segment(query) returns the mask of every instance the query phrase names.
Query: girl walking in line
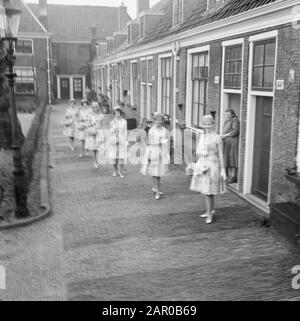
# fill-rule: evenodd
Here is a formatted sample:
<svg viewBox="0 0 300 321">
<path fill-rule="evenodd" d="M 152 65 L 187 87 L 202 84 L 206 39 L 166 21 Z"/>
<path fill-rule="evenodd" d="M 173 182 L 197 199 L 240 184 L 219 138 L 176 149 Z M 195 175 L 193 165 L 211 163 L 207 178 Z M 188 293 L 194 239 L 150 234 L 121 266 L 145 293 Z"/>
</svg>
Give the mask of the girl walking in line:
<svg viewBox="0 0 300 321">
<path fill-rule="evenodd" d="M 65 123 L 63 133 L 63 135 L 69 138 L 70 146 L 71 151 L 74 151 L 74 145 L 76 133 L 76 120 L 78 116 L 78 110 L 76 105 L 76 101 L 72 98 L 69 102 L 69 105 L 66 111 L 65 118 Z"/>
<path fill-rule="evenodd" d="M 127 124 L 126 120 L 122 116 L 123 112 L 120 106 L 116 106 L 113 111 L 114 117 L 110 124 L 109 136 L 107 140 L 108 148 L 108 157 L 111 164 L 113 164 L 113 175 L 115 178 L 118 174 L 122 178 L 124 178 L 123 172 L 124 168 L 124 165 L 127 161 L 127 148 L 128 144 L 127 139 Z"/>
<path fill-rule="evenodd" d="M 80 158 L 82 158 L 84 154 L 85 156 L 89 156 L 88 152 L 85 148 L 86 133 L 87 123 L 90 111 L 89 107 L 88 102 L 86 99 L 82 99 L 84 100 L 81 100 L 81 106 L 79 110 L 78 116 L 78 120 L 77 137 L 80 140 L 81 144 L 81 152 L 79 155 Z"/>
<path fill-rule="evenodd" d="M 201 128 L 204 128 L 204 132 L 200 137 L 199 143 L 197 149 L 197 154 L 198 160 L 194 167 L 194 173 L 191 184 L 190 189 L 201 193 L 205 196 L 206 206 L 206 213 L 205 213 L 199 217 L 206 218 L 206 223 L 208 224 L 212 223 L 215 211 L 214 196 L 225 192 L 224 183 L 226 179 L 226 174 L 224 166 L 223 151 L 223 145 L 221 137 L 215 132 L 215 121 L 211 115 L 204 115 Z"/>
<path fill-rule="evenodd" d="M 85 145 L 85 149 L 93 152 L 94 162 L 94 166 L 95 168 L 99 168 L 98 157 L 97 159 L 98 150 L 100 147 L 100 145 L 104 143 L 104 138 L 103 127 L 104 117 L 101 111 L 101 110 L 100 106 L 98 102 L 93 102 L 92 105 L 92 110 L 90 114 L 88 116 L 87 123 L 86 136 Z"/>
<path fill-rule="evenodd" d="M 142 174 L 152 176 L 152 180 L 153 184 L 152 189 L 156 200 L 159 200 L 163 194 L 161 190 L 161 177 L 165 177 L 168 172 L 168 167 L 170 162 L 169 147 L 169 133 L 167 129 L 163 125 L 163 115 L 158 112 L 154 114 L 154 123 L 150 130 L 149 129 L 148 146 L 144 158 L 141 171 Z"/>
</svg>

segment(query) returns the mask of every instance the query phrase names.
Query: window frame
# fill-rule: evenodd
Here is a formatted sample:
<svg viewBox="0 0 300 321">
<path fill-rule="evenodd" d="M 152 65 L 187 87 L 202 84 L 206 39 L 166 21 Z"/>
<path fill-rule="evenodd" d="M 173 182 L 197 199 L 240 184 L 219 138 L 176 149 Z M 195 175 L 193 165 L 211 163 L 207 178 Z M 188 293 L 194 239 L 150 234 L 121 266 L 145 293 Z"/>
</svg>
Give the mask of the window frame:
<svg viewBox="0 0 300 321">
<path fill-rule="evenodd" d="M 192 53 L 191 58 L 192 60 L 191 67 L 191 116 L 190 123 L 193 128 L 199 128 L 201 123 L 201 119 L 206 113 L 207 106 L 208 90 L 209 63 L 209 51 L 204 51 L 200 52 Z M 194 67 L 195 69 L 194 60 L 194 56 L 198 56 L 198 62 L 197 66 L 199 69 L 203 67 L 207 68 L 207 73 L 205 77 L 198 76 L 198 77 L 194 75 Z M 197 103 L 198 108 L 197 113 L 197 123 L 194 122 L 194 108 Z M 195 84 L 197 84 L 198 92 L 198 101 L 194 103 L 195 93 Z M 204 95 L 203 99 L 204 103 L 200 102 L 201 93 L 202 89 L 202 85 L 204 85 L 204 89 L 203 93 Z M 204 66 L 200 66 L 200 56 L 204 55 Z M 201 108 L 199 107 L 203 107 L 203 111 L 202 116 L 200 112 Z"/>
<path fill-rule="evenodd" d="M 138 98 L 138 93 L 136 92 L 138 88 L 138 61 L 136 60 L 132 60 L 134 61 L 130 61 L 130 99 L 131 105 L 133 105 L 137 106 L 138 104 L 139 96 Z M 135 66 L 136 75 L 133 71 L 135 71 L 134 70 L 133 66 Z"/>
<path fill-rule="evenodd" d="M 17 50 L 17 46 L 15 46 L 15 55 L 22 56 L 20 55 L 25 56 L 33 56 L 34 54 L 34 44 L 33 39 L 21 38 L 19 38 L 17 44 L 21 42 L 19 41 L 30 41 L 31 43 L 31 53 L 26 53 L 18 52 Z"/>
<path fill-rule="evenodd" d="M 30 83 L 31 85 L 31 82 L 21 82 L 17 80 L 21 79 L 25 77 L 23 77 L 18 75 L 17 76 L 15 80 L 15 91 L 16 95 L 32 95 L 32 96 L 37 94 L 37 87 L 36 82 L 37 84 L 36 77 L 36 69 L 35 67 L 25 66 L 15 66 L 14 69 L 14 73 L 18 74 L 17 73 L 17 70 L 28 70 L 32 71 L 32 77 L 33 81 L 32 83 L 34 87 L 34 92 L 21 92 L 17 90 L 17 85 L 20 83 Z"/>
<path fill-rule="evenodd" d="M 253 54 L 252 69 L 251 90 L 261 92 L 259 91 L 268 92 L 273 92 L 275 87 L 275 82 L 276 62 L 276 41 L 277 43 L 276 37 L 272 38 L 259 40 L 253 42 L 253 51 L 252 56 Z M 269 64 L 267 65 L 265 64 L 266 58 L 266 54 L 265 56 L 266 50 L 266 45 L 268 44 L 274 44 L 274 63 L 273 65 Z M 264 87 L 265 78 L 264 80 L 265 72 L 265 68 L 269 68 L 272 67 L 273 69 L 273 84 L 272 88 L 268 87 Z M 262 45 L 264 46 L 263 60 L 263 64 L 261 65 L 255 65 L 255 50 L 256 46 L 259 46 Z M 254 84 L 254 72 L 255 68 L 263 68 L 262 83 L 262 87 L 255 87 Z"/>
<path fill-rule="evenodd" d="M 203 132 L 204 131 L 200 128 L 194 127 L 191 120 L 192 120 L 192 66 L 192 58 L 193 54 L 197 53 L 201 54 L 206 52 L 208 56 L 207 62 L 208 72 L 208 78 L 209 80 L 210 66 L 210 46 L 209 44 L 207 45 L 201 46 L 193 48 L 187 50 L 187 64 L 186 85 L 186 99 L 185 97 L 186 108 L 185 119 L 186 127 L 192 131 L 196 132 L 197 133 Z"/>
<path fill-rule="evenodd" d="M 243 65 L 243 43 L 238 43 L 240 44 L 237 44 L 225 46 L 224 53 L 224 63 L 223 84 L 224 84 L 223 87 L 225 90 L 241 90 L 242 86 Z M 230 63 L 229 64 L 232 62 L 240 62 L 240 73 L 235 73 L 237 72 L 232 73 L 228 72 L 226 74 L 226 63 Z M 241 50 L 240 59 L 230 59 L 226 60 L 227 50 L 230 49 L 236 49 L 234 48 L 238 48 Z M 232 86 L 226 85 L 226 75 L 229 75 L 240 76 L 240 79 L 239 86 Z"/>
<path fill-rule="evenodd" d="M 161 82 L 160 91 L 161 89 L 160 106 L 161 112 L 169 115 L 171 110 L 172 89 L 172 57 L 163 57 L 160 59 L 161 69 L 160 67 L 161 72 L 160 73 Z M 167 73 L 167 65 L 163 65 L 163 63 L 169 61 L 169 68 Z"/>
</svg>

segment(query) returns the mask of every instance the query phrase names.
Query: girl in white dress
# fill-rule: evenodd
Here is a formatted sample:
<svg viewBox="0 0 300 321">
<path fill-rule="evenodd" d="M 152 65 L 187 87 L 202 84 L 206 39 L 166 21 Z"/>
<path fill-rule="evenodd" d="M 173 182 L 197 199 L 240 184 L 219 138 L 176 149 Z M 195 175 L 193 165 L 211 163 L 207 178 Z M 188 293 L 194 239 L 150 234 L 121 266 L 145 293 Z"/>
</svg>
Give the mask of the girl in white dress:
<svg viewBox="0 0 300 321">
<path fill-rule="evenodd" d="M 162 126 L 163 122 L 163 115 L 159 113 L 155 113 L 154 118 L 154 123 L 153 127 L 149 130 L 148 146 L 144 158 L 141 173 L 145 175 L 149 175 L 153 177 L 153 185 L 152 189 L 155 194 L 155 199 L 159 200 L 163 194 L 161 191 L 161 177 L 166 176 L 170 162 L 169 143 L 169 133 L 167 129 Z"/>
<path fill-rule="evenodd" d="M 95 168 L 99 168 L 99 164 L 97 158 L 98 151 L 100 147 L 100 145 L 104 143 L 104 138 L 103 127 L 104 117 L 101 111 L 101 110 L 100 106 L 98 102 L 93 102 L 92 105 L 92 110 L 88 117 L 87 122 L 86 136 L 85 145 L 85 149 L 93 152 L 94 160 L 94 166 Z"/>
<path fill-rule="evenodd" d="M 65 122 L 64 126 L 63 135 L 69 138 L 70 144 L 70 148 L 73 152 L 74 150 L 74 145 L 76 133 L 76 122 L 78 115 L 78 110 L 76 105 L 76 101 L 72 98 L 69 103 L 69 106 L 66 111 L 65 118 Z"/>
<path fill-rule="evenodd" d="M 193 191 L 199 192 L 205 196 L 207 211 L 199 217 L 206 218 L 206 223 L 209 224 L 213 221 L 213 215 L 215 212 L 214 196 L 225 192 L 224 183 L 226 179 L 226 174 L 224 166 L 223 149 L 222 139 L 215 131 L 215 121 L 211 115 L 204 115 L 202 123 L 202 127 L 205 132 L 201 135 L 197 149 L 197 155 L 198 159 L 196 164 L 194 166 L 194 173 L 190 188 Z"/>
<path fill-rule="evenodd" d="M 90 111 L 88 103 L 88 101 L 84 99 L 81 102 L 81 106 L 78 113 L 78 118 L 77 133 L 77 137 L 81 142 L 81 152 L 79 156 L 81 159 L 84 155 L 88 156 L 89 155 L 87 151 L 86 149 L 85 151 L 85 145 L 86 135 L 87 123 Z"/>
<path fill-rule="evenodd" d="M 114 114 L 114 119 L 111 121 L 109 135 L 107 140 L 108 148 L 108 157 L 110 162 L 114 167 L 113 175 L 115 178 L 118 174 L 122 178 L 124 178 L 123 172 L 124 168 L 124 165 L 127 161 L 127 148 L 128 144 L 127 137 L 127 122 L 122 116 L 123 110 L 119 107 L 115 107 L 113 112 Z"/>
</svg>

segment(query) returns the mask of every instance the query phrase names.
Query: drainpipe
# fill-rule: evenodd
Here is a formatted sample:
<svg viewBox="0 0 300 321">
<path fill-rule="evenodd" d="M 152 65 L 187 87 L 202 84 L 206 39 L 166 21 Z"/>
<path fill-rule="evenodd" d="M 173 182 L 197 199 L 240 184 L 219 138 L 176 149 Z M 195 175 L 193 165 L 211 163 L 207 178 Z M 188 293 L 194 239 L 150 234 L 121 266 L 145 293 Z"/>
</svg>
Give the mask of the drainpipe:
<svg viewBox="0 0 300 321">
<path fill-rule="evenodd" d="M 47 75 L 48 99 L 48 104 L 51 105 L 52 103 L 51 86 L 51 66 L 50 62 L 51 58 L 50 55 L 50 51 L 49 36 L 47 36 Z"/>
<path fill-rule="evenodd" d="M 174 62 L 173 67 L 174 67 L 173 74 L 173 135 L 174 148 L 176 145 L 176 109 L 177 105 L 176 104 L 177 84 L 177 57 L 180 49 L 180 45 L 179 41 L 175 41 L 177 42 L 174 42 L 172 47 L 173 59 Z"/>
</svg>

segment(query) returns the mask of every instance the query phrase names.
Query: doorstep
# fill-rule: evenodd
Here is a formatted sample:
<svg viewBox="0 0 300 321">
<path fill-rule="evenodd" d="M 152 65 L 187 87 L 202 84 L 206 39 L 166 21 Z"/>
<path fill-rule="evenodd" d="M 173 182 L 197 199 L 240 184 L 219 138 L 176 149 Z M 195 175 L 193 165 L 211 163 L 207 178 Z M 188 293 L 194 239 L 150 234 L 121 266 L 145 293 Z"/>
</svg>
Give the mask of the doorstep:
<svg viewBox="0 0 300 321">
<path fill-rule="evenodd" d="M 296 249 L 299 254 L 300 252 L 300 208 L 297 204 L 290 202 L 284 203 L 276 203 L 271 205 L 272 210 L 270 218 L 271 220 L 271 225 L 274 230 L 278 235 L 286 240 L 291 245 Z"/>
<path fill-rule="evenodd" d="M 269 218 L 271 210 L 267 203 L 252 194 L 242 194 L 237 191 L 235 187 L 230 185 L 226 185 L 227 189 L 235 194 L 247 202 L 255 207 L 261 211 L 262 216 Z"/>
</svg>

